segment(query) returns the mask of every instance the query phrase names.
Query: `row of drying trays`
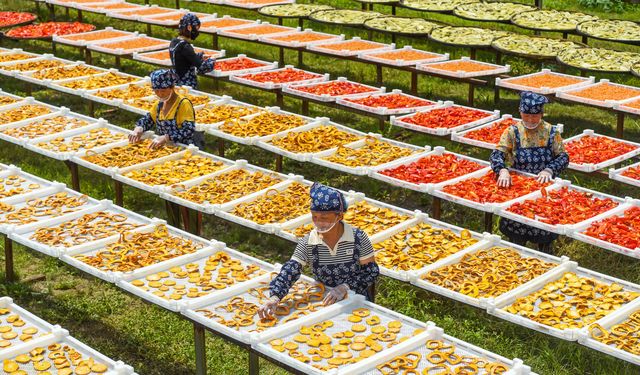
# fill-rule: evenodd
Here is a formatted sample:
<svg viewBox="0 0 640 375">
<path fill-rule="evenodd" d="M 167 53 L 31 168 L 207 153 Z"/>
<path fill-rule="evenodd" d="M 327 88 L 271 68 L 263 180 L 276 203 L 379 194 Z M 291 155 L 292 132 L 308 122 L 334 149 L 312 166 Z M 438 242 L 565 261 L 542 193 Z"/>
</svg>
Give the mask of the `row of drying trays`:
<svg viewBox="0 0 640 375">
<path fill-rule="evenodd" d="M 274 139 L 285 137 L 292 132 L 300 132 L 328 125 L 358 137 L 365 137 L 365 134 L 331 122 L 323 117 L 314 119 L 295 115 L 304 119 L 304 125 L 265 136 L 240 137 L 229 134 L 219 129 L 224 123 L 198 125 L 200 129 L 221 138 L 244 144 L 255 145 L 299 161 L 312 162 L 330 168 L 358 175 L 368 175 L 394 185 L 423 192 L 486 212 L 495 213 L 546 230 L 570 236 L 585 242 L 630 256 L 637 256 L 635 249 L 627 249 L 621 246 L 586 236 L 582 232 L 597 220 L 624 212 L 629 204 L 620 204 L 616 209 L 603 213 L 576 225 L 550 225 L 507 212 L 508 207 L 517 202 L 538 197 L 542 193 L 536 192 L 499 204 L 482 204 L 444 192 L 445 187 L 470 178 L 480 177 L 490 172 L 488 163 L 460 155 L 455 156 L 462 160 L 470 160 L 483 166 L 480 170 L 436 184 L 414 184 L 381 174 L 380 171 L 408 164 L 431 155 L 441 155 L 446 152 L 441 148 L 420 147 L 382 138 L 376 134 L 368 134 L 369 139 L 373 139 L 412 151 L 412 156 L 403 157 L 374 167 L 350 167 L 325 159 L 339 151 L 335 148 L 316 153 L 298 154 L 281 149 L 270 143 Z M 50 141 L 60 135 L 49 135 L 43 139 L 32 140 L 0 134 L 0 138 L 18 144 L 22 144 L 32 150 L 59 160 L 72 160 L 79 164 L 106 174 L 113 174 L 114 170 L 95 166 L 73 153 L 63 152 L 51 152 L 36 145 L 43 141 Z M 85 98 L 145 114 L 146 110 L 137 109 L 120 100 L 109 99 L 96 95 L 101 89 L 80 91 L 63 86 L 58 81 L 40 82 L 46 86 L 76 95 L 80 93 Z M 185 206 L 207 213 L 212 213 L 216 211 L 215 205 L 204 205 L 185 200 L 168 193 L 164 187 L 148 186 L 129 179 L 127 183 L 151 192 L 165 194 L 165 199 L 173 200 Z M 263 109 L 236 101 L 228 97 L 223 98 L 189 89 L 191 95 L 204 97 L 207 102 L 211 100 L 211 106 L 230 105 L 256 109 L 261 112 Z M 613 177 L 625 182 L 639 183 L 621 174 L 633 165 L 612 172 Z M 132 85 L 148 86 L 148 79 L 126 75 L 132 79 Z M 1 113 L 32 102 L 31 98 L 25 102 L 9 104 Z M 125 141 L 99 147 L 91 152 L 102 152 L 121 144 Z M 353 148 L 366 147 L 367 139 L 361 139 L 348 145 Z M 3 126 L 7 128 L 17 128 L 35 120 L 31 119 Z M 622 199 L 594 192 L 595 197 L 610 198 L 619 203 L 624 203 Z M 202 181 L 197 179 L 181 185 L 186 189 L 199 184 Z M 265 109 L 268 113 L 279 114 L 289 114 L 275 107 Z M 30 78 L 29 74 L 18 73 L 8 70 L 11 75 L 18 78 Z M 569 183 L 561 181 L 553 185 L 550 189 L 557 189 Z M 123 88 L 123 85 L 110 88 L 105 88 L 106 92 Z M 592 131 L 585 131 L 580 137 L 592 135 Z M 69 130 L 72 138 L 79 130 Z M 623 161 L 625 157 L 618 157 L 614 162 Z M 205 108 L 207 104 L 202 104 L 195 109 Z M 253 114 L 245 117 L 249 119 L 257 115 Z M 79 80 L 75 78 L 68 81 Z"/>
</svg>

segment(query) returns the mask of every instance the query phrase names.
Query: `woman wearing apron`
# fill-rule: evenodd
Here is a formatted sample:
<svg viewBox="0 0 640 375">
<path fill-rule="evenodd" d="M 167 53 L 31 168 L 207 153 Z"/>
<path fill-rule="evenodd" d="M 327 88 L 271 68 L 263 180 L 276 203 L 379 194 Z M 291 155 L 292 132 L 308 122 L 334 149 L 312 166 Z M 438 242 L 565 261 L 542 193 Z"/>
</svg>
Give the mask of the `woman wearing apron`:
<svg viewBox="0 0 640 375">
<path fill-rule="evenodd" d="M 342 221 L 347 206 L 344 196 L 338 190 L 316 183 L 311 188 L 311 210 L 314 229 L 298 242 L 292 258 L 284 264 L 280 272 L 270 283 L 270 299 L 258 310 L 261 319 L 272 317 L 280 300 L 288 294 L 290 288 L 298 279 L 305 265 L 309 265 L 316 280 L 330 289 L 323 301 L 323 305 L 330 305 L 345 298 L 349 290 L 364 295 L 369 301 L 373 300 L 372 288 L 379 274 L 379 269 L 376 263 L 372 246 L 366 233 Z"/>
<path fill-rule="evenodd" d="M 546 97 L 532 92 L 522 92 L 519 109 L 522 121 L 506 129 L 497 147 L 492 153 L 490 158 L 492 170 L 498 175 L 497 183 L 499 187 L 507 187 L 511 185 L 511 180 L 507 165 L 516 170 L 537 175 L 537 181 L 541 183 L 549 182 L 560 174 L 569 165 L 569 157 L 564 148 L 561 136 L 555 127 L 542 120 L 544 104 L 549 102 Z M 531 242 L 537 244 L 539 250 L 548 253 L 552 253 L 552 243 L 558 235 L 510 220 L 501 217 L 500 224 L 500 231 L 508 237 L 511 242 L 522 245 Z"/>
<path fill-rule="evenodd" d="M 195 129 L 195 114 L 193 106 L 189 99 L 177 93 L 175 89 L 177 78 L 173 71 L 166 69 L 161 69 L 152 72 L 150 75 L 152 88 L 156 95 L 158 100 L 152 107 L 150 111 L 136 122 L 136 126 L 133 132 L 129 137 L 131 143 L 139 142 L 144 131 L 153 130 L 158 136 L 149 147 L 153 148 L 157 148 L 169 142 L 187 144 L 194 144 L 193 136 Z"/>
<path fill-rule="evenodd" d="M 173 69 L 176 73 L 178 77 L 177 86 L 189 86 L 195 89 L 198 85 L 197 74 L 202 74 L 210 72 L 214 69 L 215 60 L 210 58 L 205 59 L 203 53 L 196 53 L 191 43 L 199 34 L 199 30 L 201 23 L 197 16 L 192 13 L 187 13 L 181 19 L 178 26 L 179 32 L 179 36 L 173 39 L 170 43 L 169 51 Z"/>
</svg>

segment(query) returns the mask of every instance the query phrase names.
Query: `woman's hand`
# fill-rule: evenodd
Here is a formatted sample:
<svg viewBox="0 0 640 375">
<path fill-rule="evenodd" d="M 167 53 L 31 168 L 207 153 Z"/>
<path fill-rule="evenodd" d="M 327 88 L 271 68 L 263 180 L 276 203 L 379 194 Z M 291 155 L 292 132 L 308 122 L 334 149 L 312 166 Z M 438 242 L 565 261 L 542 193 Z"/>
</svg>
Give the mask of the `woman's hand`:
<svg viewBox="0 0 640 375">
<path fill-rule="evenodd" d="M 543 184 L 551 181 L 553 177 L 552 172 L 548 169 L 544 169 L 544 170 L 540 172 L 537 176 L 537 182 Z"/>
<path fill-rule="evenodd" d="M 136 143 L 140 141 L 144 131 L 142 127 L 136 126 L 133 131 L 129 136 L 128 138 L 130 143 Z"/>
<path fill-rule="evenodd" d="M 511 184 L 511 179 L 510 174 L 508 169 L 504 168 L 500 170 L 497 182 L 498 187 L 504 188 L 508 188 Z"/>
<path fill-rule="evenodd" d="M 324 299 L 323 301 L 323 305 L 326 306 L 334 304 L 336 302 L 343 300 L 346 296 L 349 289 L 348 284 L 341 284 L 336 287 L 331 289 Z"/>
<path fill-rule="evenodd" d="M 162 136 L 156 137 L 151 143 L 149 146 L 149 149 L 157 149 L 163 146 L 170 141 L 170 139 L 168 135 L 164 135 Z"/>
<path fill-rule="evenodd" d="M 277 306 L 280 301 L 280 299 L 276 296 L 272 296 L 268 301 L 259 308 L 258 313 L 259 318 L 262 319 L 272 318 L 274 316 Z"/>
</svg>

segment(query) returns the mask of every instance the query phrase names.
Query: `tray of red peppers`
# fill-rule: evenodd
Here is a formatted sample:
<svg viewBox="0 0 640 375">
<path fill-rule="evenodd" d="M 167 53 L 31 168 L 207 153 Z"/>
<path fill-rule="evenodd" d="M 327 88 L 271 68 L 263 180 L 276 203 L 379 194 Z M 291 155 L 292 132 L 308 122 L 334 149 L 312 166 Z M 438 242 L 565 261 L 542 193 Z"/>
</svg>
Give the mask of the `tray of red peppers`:
<svg viewBox="0 0 640 375">
<path fill-rule="evenodd" d="M 572 237 L 584 242 L 610 250 L 635 257 L 640 259 L 640 206 L 640 202 L 636 201 L 635 204 L 631 203 L 622 205 L 618 211 L 610 216 L 599 220 L 590 221 L 587 225 L 586 228 L 582 227 L 571 234 Z"/>
<path fill-rule="evenodd" d="M 230 77 L 230 81 L 238 82 L 266 89 L 277 89 L 289 84 L 306 84 L 326 81 L 329 77 L 328 73 L 324 75 L 318 73 L 310 72 L 295 68 L 291 66 L 284 67 L 285 68 L 261 72 L 238 75 L 235 74 Z"/>
<path fill-rule="evenodd" d="M 449 134 L 455 131 L 462 131 L 499 118 L 499 111 L 492 112 L 453 104 L 452 102 L 445 102 L 443 106 L 433 108 L 413 114 L 391 119 L 393 125 L 421 132 L 442 136 Z"/>
<path fill-rule="evenodd" d="M 595 218 L 619 206 L 622 202 L 620 198 L 610 196 L 579 187 L 573 186 L 567 181 L 562 181 L 549 188 L 541 189 L 533 195 L 522 199 L 512 204 L 507 208 L 499 212 L 500 215 L 519 222 L 559 234 L 568 234 L 584 221 Z"/>
<path fill-rule="evenodd" d="M 500 140 L 502 135 L 507 128 L 518 123 L 519 119 L 515 119 L 510 115 L 503 115 L 501 119 L 461 132 L 453 132 L 451 136 L 452 140 L 458 142 L 484 148 L 493 149 L 496 147 Z"/>
<path fill-rule="evenodd" d="M 400 162 L 388 164 L 383 167 L 373 169 L 372 177 L 376 178 L 394 185 L 429 193 L 439 184 L 477 171 L 485 168 L 489 165 L 485 162 L 461 155 L 444 151 L 444 147 L 436 147 L 433 151 L 423 155 L 410 158 Z"/>
<path fill-rule="evenodd" d="M 570 162 L 570 168 L 586 172 L 590 172 L 610 166 L 640 154 L 640 144 L 636 144 L 596 134 L 591 130 L 585 130 L 582 134 L 568 139 L 564 142 L 565 149 L 569 156 Z"/>
<path fill-rule="evenodd" d="M 75 22 L 46 22 L 37 24 L 22 26 L 10 30 L 4 35 L 7 37 L 17 39 L 46 39 L 50 38 L 54 35 L 62 35 L 73 34 L 91 31 L 95 29 L 95 26 L 90 24 Z"/>
<path fill-rule="evenodd" d="M 380 88 L 366 85 L 360 83 L 349 81 L 345 77 L 341 77 L 336 80 L 318 83 L 303 85 L 293 85 L 284 87 L 283 91 L 294 95 L 325 102 L 335 101 L 339 98 L 368 93 L 384 92 L 385 88 L 384 87 Z"/>
<path fill-rule="evenodd" d="M 620 181 L 627 184 L 640 187 L 640 162 L 633 164 L 617 169 L 609 169 L 609 177 L 614 180 Z"/>
<path fill-rule="evenodd" d="M 37 17 L 35 14 L 26 12 L 20 12 L 4 11 L 0 13 L 0 28 L 19 26 L 17 25 L 24 25 L 33 22 Z"/>
<path fill-rule="evenodd" d="M 508 205 L 514 200 L 536 192 L 543 188 L 551 185 L 551 183 L 540 184 L 534 176 L 514 171 L 511 171 L 511 186 L 507 187 L 499 187 L 497 183 L 497 176 L 491 170 L 485 169 L 467 175 L 463 179 L 451 181 L 451 183 L 445 184 L 436 188 L 432 193 L 435 196 L 483 211 L 488 212 L 495 212 L 503 207 Z"/>
<path fill-rule="evenodd" d="M 367 95 L 367 96 L 347 98 L 339 98 L 336 103 L 346 106 L 380 115 L 388 115 L 410 113 L 425 109 L 433 106 L 439 103 L 409 95 L 404 94 L 399 90 L 394 90 L 390 93 Z"/>
<path fill-rule="evenodd" d="M 228 76 L 234 74 L 250 73 L 267 70 L 271 70 L 277 68 L 278 63 L 274 62 L 272 63 L 265 61 L 249 58 L 242 54 L 235 57 L 216 60 L 213 71 L 207 74 L 216 77 Z"/>
</svg>

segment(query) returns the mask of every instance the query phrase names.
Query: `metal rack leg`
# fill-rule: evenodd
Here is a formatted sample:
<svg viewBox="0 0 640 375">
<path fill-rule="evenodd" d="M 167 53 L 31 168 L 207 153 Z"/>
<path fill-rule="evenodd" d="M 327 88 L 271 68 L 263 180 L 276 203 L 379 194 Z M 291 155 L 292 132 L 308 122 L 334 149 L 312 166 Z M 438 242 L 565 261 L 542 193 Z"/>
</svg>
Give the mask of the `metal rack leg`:
<svg viewBox="0 0 640 375">
<path fill-rule="evenodd" d="M 484 230 L 489 233 L 492 233 L 493 231 L 493 213 L 487 212 L 485 212 L 484 215 Z"/>
<path fill-rule="evenodd" d="M 624 128 L 625 119 L 625 115 L 623 112 L 619 111 L 617 113 L 617 121 L 616 136 L 619 138 L 623 138 Z"/>
<path fill-rule="evenodd" d="M 441 216 L 441 206 L 442 202 L 441 198 L 437 197 L 433 197 L 431 215 L 433 219 L 439 220 Z"/>
<path fill-rule="evenodd" d="M 5 280 L 8 282 L 14 282 L 15 280 L 14 266 L 13 257 L 13 241 L 9 239 L 9 238 L 6 234 L 4 237 L 5 263 Z"/>
<path fill-rule="evenodd" d="M 123 185 L 120 181 L 114 180 L 115 199 L 116 205 L 123 207 Z"/>
<path fill-rule="evenodd" d="M 80 187 L 79 176 L 78 165 L 72 161 L 66 160 L 65 163 L 69 170 L 71 177 L 71 179 L 72 189 L 76 191 L 80 192 Z"/>
<path fill-rule="evenodd" d="M 206 375 L 207 372 L 206 359 L 205 332 L 204 327 L 194 322 L 194 340 L 196 359 L 196 375 Z"/>
<path fill-rule="evenodd" d="M 258 375 L 259 373 L 259 356 L 252 351 L 250 349 L 249 354 L 249 374 L 252 375 Z"/>
</svg>

